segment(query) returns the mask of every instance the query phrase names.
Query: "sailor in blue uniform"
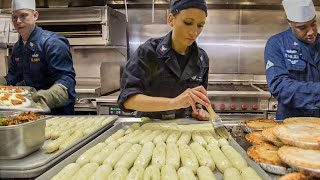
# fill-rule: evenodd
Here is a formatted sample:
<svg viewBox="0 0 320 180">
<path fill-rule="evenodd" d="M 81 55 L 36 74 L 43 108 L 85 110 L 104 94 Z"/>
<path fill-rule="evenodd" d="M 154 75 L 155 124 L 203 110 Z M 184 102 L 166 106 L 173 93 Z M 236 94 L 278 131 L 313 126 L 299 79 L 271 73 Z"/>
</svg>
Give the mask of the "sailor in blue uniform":
<svg viewBox="0 0 320 180">
<path fill-rule="evenodd" d="M 320 42 L 319 35 L 317 30 L 316 13 L 312 0 L 283 0 L 283 4 L 290 28 L 287 30 L 271 37 L 266 44 L 264 58 L 267 82 L 271 93 L 278 101 L 278 106 L 276 118 L 280 120 L 291 117 L 306 116 L 320 117 L 320 55 L 319 57 Z"/>
<path fill-rule="evenodd" d="M 74 114 L 75 90 L 75 71 L 74 71 L 72 58 L 69 47 L 69 43 L 66 38 L 51 32 L 43 30 L 35 24 L 39 14 L 35 9 L 35 0 L 12 0 L 12 21 L 15 28 L 20 35 L 18 42 L 14 45 L 12 55 L 9 64 L 8 74 L 4 77 L 0 77 L 0 84 L 7 85 L 15 85 L 20 84 L 33 87 L 39 91 L 33 95 L 33 99 L 37 101 L 41 98 L 45 101 L 51 110 L 51 114 Z"/>
<path fill-rule="evenodd" d="M 169 119 L 187 117 L 193 117 L 200 120 L 209 120 L 209 114 L 203 109 L 199 107 L 210 105 L 210 100 L 208 99 L 206 90 L 208 83 L 209 60 L 205 51 L 197 46 L 196 39 L 201 32 L 205 23 L 207 12 L 207 6 L 205 0 L 176 0 L 171 5 L 171 12 L 168 17 L 168 22 L 173 30 L 163 37 L 150 39 L 140 46 L 131 57 L 126 66 L 121 81 L 121 93 L 118 99 L 118 103 L 121 109 L 128 112 L 138 110 L 137 117 L 147 117 L 161 119 Z"/>
</svg>

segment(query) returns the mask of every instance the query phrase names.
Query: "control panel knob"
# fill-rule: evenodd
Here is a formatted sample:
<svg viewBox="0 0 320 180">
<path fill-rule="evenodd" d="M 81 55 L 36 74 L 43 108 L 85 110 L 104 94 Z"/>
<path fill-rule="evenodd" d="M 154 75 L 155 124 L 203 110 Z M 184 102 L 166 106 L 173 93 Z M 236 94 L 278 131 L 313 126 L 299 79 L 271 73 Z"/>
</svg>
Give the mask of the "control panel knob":
<svg viewBox="0 0 320 180">
<path fill-rule="evenodd" d="M 211 106 L 214 111 L 215 107 L 215 106 L 212 102 Z"/>
<path fill-rule="evenodd" d="M 278 104 L 273 104 L 272 108 L 275 109 L 277 109 Z"/>
<path fill-rule="evenodd" d="M 230 107 L 231 110 L 236 110 L 237 108 L 235 104 L 232 104 Z"/>
<path fill-rule="evenodd" d="M 225 108 L 225 104 L 221 104 L 220 107 L 221 110 L 224 110 Z"/>
<path fill-rule="evenodd" d="M 252 107 L 253 110 L 257 110 L 258 109 L 258 105 L 257 104 L 253 104 Z"/>
<path fill-rule="evenodd" d="M 243 109 L 241 110 L 247 110 L 248 106 L 247 104 L 242 104 L 241 108 Z"/>
</svg>

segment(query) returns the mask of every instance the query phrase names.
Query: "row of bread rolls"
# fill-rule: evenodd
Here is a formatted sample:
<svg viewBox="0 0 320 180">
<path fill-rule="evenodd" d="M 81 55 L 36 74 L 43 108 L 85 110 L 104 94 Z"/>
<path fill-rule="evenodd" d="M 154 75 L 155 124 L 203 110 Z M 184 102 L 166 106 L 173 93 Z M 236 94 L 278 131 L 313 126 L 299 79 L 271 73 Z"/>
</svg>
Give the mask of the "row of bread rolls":
<svg viewBox="0 0 320 180">
<path fill-rule="evenodd" d="M 139 124 L 134 124 L 126 130 L 121 129 L 109 137 L 103 142 L 89 149 L 78 158 L 75 163 L 70 164 L 57 174 L 53 179 L 64 179 L 64 176 L 80 179 L 84 177 L 91 179 L 99 179 L 104 172 L 103 178 L 116 179 L 148 179 L 153 178 L 158 179 L 192 179 L 197 177 L 200 179 L 214 179 L 213 171 L 217 168 L 221 173 L 225 173 L 225 177 L 232 177 L 240 179 L 244 178 L 247 179 L 251 177 L 260 177 L 248 166 L 246 162 L 236 150 L 229 144 L 227 140 L 222 138 L 218 140 L 214 138 L 214 130 L 207 131 L 202 124 L 200 129 L 197 125 L 192 125 L 198 131 L 182 131 L 179 129 L 186 129 L 183 125 L 167 124 L 156 123 L 158 124 L 139 127 Z M 92 170 L 85 170 L 81 168 L 89 168 Z M 83 171 L 88 174 L 83 175 Z M 190 125 L 186 125 L 190 129 Z M 70 170 L 71 167 L 75 169 Z M 145 128 L 150 127 L 151 129 Z"/>
<path fill-rule="evenodd" d="M 47 120 L 46 124 L 45 133 L 46 139 L 51 139 L 51 141 L 45 144 L 43 148 L 47 153 L 51 153 L 60 150 L 65 149 L 76 143 L 79 139 L 91 133 L 105 125 L 111 122 L 114 119 L 111 117 L 104 117 L 106 116 L 98 117 L 74 117 L 57 117 Z"/>
</svg>

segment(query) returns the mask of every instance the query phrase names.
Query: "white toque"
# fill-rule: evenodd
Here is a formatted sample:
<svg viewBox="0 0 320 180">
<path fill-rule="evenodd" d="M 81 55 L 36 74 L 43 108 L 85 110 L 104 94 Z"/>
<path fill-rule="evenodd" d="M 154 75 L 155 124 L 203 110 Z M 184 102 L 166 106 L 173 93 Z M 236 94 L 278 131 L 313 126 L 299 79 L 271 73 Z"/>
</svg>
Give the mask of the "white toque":
<svg viewBox="0 0 320 180">
<path fill-rule="evenodd" d="M 23 9 L 27 9 L 34 10 L 36 9 L 36 5 L 35 0 L 12 0 L 12 11 Z"/>
<path fill-rule="evenodd" d="M 313 0 L 283 0 L 282 3 L 288 20 L 295 22 L 304 22 L 308 21 L 312 19 L 316 16 L 316 13 L 314 5 L 312 1 Z"/>
</svg>

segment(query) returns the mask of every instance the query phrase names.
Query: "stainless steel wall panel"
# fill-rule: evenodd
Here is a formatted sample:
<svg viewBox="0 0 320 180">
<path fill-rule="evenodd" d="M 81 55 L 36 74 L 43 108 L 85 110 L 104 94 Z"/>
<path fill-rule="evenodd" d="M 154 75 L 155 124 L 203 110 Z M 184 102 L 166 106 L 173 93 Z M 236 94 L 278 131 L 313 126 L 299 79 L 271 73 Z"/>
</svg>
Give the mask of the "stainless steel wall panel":
<svg viewBox="0 0 320 180">
<path fill-rule="evenodd" d="M 288 28 L 286 17 L 284 11 L 276 10 L 241 10 L 241 39 L 256 39 L 267 38 L 274 34 L 278 33 Z"/>
<path fill-rule="evenodd" d="M 264 46 L 266 42 L 267 41 L 261 40 L 248 40 L 244 41 L 241 41 L 240 49 L 240 56 L 239 71 L 236 73 L 253 74 L 257 74 L 255 75 L 263 74 L 265 73 L 264 62 Z"/>
<path fill-rule="evenodd" d="M 74 67 L 77 74 L 76 75 L 77 78 L 100 78 L 100 72 L 99 70 L 102 62 L 113 62 L 117 63 L 121 60 L 125 59 L 122 54 L 121 54 L 113 49 L 109 49 L 101 47 L 93 48 L 88 48 L 80 49 L 76 47 L 71 47 L 71 52 L 73 56 L 74 62 Z"/>
<path fill-rule="evenodd" d="M 9 29 L 11 22 L 10 17 L 5 15 L 1 15 L 0 13 L 0 48 L 7 48 L 7 46 L 9 39 Z"/>
<path fill-rule="evenodd" d="M 11 16 L 7 15 L 0 14 L 0 77 L 6 75 L 8 69 L 7 66 L 7 51 L 8 53 L 7 47 L 9 39 L 10 33 L 9 35 L 9 31 L 11 23 L 10 17 Z"/>
<path fill-rule="evenodd" d="M 151 25 L 143 24 L 134 24 L 129 26 L 129 54 L 131 54 L 132 55 L 137 48 L 146 41 L 151 38 L 155 38 L 163 36 L 169 32 L 170 31 L 170 27 L 166 24 L 149 24 Z"/>
<path fill-rule="evenodd" d="M 0 77 L 3 76 L 5 76 L 7 73 L 7 49 L 0 48 Z"/>
<path fill-rule="evenodd" d="M 238 71 L 239 51 L 239 10 L 209 10 L 207 19 L 203 31 L 197 39 L 198 45 L 206 51 L 209 57 L 210 61 L 210 73 L 232 73 Z"/>
<path fill-rule="evenodd" d="M 202 32 L 197 41 L 198 45 L 206 51 L 210 60 L 210 73 L 217 74 L 245 74 L 264 75 L 265 73 L 263 60 L 265 44 L 268 38 L 288 28 L 284 10 L 256 9 L 209 9 L 206 24 Z M 129 20 L 128 24 L 129 38 L 129 56 L 132 55 L 137 48 L 148 39 L 163 36 L 172 29 L 166 23 L 167 14 L 167 9 L 156 9 L 155 14 L 155 23 L 151 23 L 151 8 L 136 9 L 128 8 Z M 319 11 L 317 16 L 320 17 Z"/>
<path fill-rule="evenodd" d="M 130 24 L 152 24 L 152 11 L 151 6 L 149 10 L 148 8 L 142 9 L 128 9 L 128 20 Z M 155 15 L 154 23 L 157 24 L 166 24 L 167 22 L 167 13 L 168 15 L 167 9 L 155 9 L 154 13 Z M 118 10 L 124 14 L 125 14 L 125 12 L 122 8 Z"/>
<path fill-rule="evenodd" d="M 161 37 L 170 31 L 170 27 L 167 24 L 167 10 L 165 9 L 159 9 L 155 10 L 155 15 L 154 22 L 152 22 L 152 12 L 151 8 L 149 9 L 129 9 L 128 12 L 128 25 L 129 47 L 129 54 L 132 55 L 137 48 L 146 41 L 151 38 Z M 125 11 L 123 10 L 119 10 L 120 12 L 125 13 Z"/>
<path fill-rule="evenodd" d="M 76 73 L 76 79 L 77 83 L 76 90 L 78 97 L 86 97 L 95 95 L 99 96 L 106 93 L 119 89 L 120 85 L 120 75 L 121 67 L 125 65 L 126 60 L 126 56 L 123 55 L 121 51 L 110 47 L 99 46 L 91 48 L 78 46 L 74 47 L 74 45 L 71 49 L 71 53 L 73 54 L 74 66 Z"/>
<path fill-rule="evenodd" d="M 273 35 L 278 33 L 287 29 L 288 27 L 285 14 L 283 11 L 275 10 L 241 10 L 240 23 L 240 55 L 239 73 L 261 74 L 265 74 L 264 61 L 264 49 L 267 39 Z"/>
</svg>

